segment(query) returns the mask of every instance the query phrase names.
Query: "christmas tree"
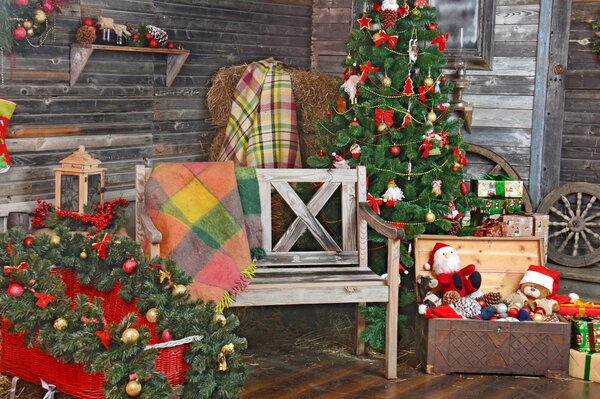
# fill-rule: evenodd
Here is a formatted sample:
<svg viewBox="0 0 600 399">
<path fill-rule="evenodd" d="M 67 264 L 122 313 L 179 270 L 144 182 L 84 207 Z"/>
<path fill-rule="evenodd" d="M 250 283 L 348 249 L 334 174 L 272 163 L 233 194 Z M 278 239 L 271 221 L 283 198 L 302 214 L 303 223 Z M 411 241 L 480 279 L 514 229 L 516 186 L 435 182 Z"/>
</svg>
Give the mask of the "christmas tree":
<svg viewBox="0 0 600 399">
<path fill-rule="evenodd" d="M 344 64 L 344 82 L 339 86 L 339 99 L 327 109 L 318 129 L 322 147 L 320 154 L 309 157 L 309 165 L 316 167 L 347 168 L 365 164 L 368 175 L 368 203 L 381 217 L 394 225 L 405 229 L 406 234 L 401 253 L 401 269 L 413 266 L 408 243 L 416 236 L 425 233 L 455 232 L 459 227 L 460 211 L 465 209 L 467 187 L 463 180 L 466 163 L 463 139 L 459 131 L 462 121 L 452 116 L 448 98 L 453 86 L 442 70 L 446 63 L 444 52 L 448 35 L 438 30 L 436 11 L 426 0 L 405 1 L 399 5 L 395 0 L 366 0 L 364 8 L 347 44 L 347 55 Z M 370 265 L 376 272 L 384 273 L 385 240 L 374 233 L 370 235 L 372 246 Z M 405 291 L 400 300 L 405 303 L 411 300 L 410 295 Z M 372 321 L 374 316 L 370 311 L 366 316 Z"/>
</svg>

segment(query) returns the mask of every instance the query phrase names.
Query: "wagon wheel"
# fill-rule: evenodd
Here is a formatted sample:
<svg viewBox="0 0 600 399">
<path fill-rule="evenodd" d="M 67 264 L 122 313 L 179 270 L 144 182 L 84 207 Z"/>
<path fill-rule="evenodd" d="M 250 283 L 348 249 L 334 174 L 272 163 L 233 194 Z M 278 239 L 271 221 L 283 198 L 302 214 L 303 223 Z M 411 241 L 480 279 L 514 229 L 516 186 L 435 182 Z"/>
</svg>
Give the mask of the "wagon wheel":
<svg viewBox="0 0 600 399">
<path fill-rule="evenodd" d="M 502 172 L 507 176 L 515 179 L 522 180 L 520 176 L 504 158 L 498 154 L 484 147 L 470 143 L 467 151 L 476 154 L 493 162 L 496 165 L 487 173 L 492 174 L 498 174 Z M 524 207 L 526 212 L 533 212 L 532 202 L 527 189 L 524 186 L 523 199 Z"/>
<path fill-rule="evenodd" d="M 596 184 L 577 182 L 562 185 L 552 191 L 543 199 L 538 208 L 538 213 L 546 214 L 550 216 L 548 257 L 559 264 L 572 267 L 585 267 L 600 261 L 600 200 L 600 186 Z"/>
</svg>

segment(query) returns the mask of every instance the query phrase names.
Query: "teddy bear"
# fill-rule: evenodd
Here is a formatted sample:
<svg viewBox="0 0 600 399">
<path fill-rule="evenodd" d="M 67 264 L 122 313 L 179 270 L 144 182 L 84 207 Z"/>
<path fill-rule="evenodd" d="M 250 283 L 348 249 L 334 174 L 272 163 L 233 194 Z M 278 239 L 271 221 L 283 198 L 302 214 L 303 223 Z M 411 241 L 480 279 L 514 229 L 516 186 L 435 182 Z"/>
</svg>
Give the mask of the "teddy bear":
<svg viewBox="0 0 600 399">
<path fill-rule="evenodd" d="M 418 307 L 418 314 L 425 314 L 428 308 L 434 308 L 441 305 L 442 301 L 440 297 L 435 293 L 432 290 L 438 286 L 438 281 L 430 276 L 422 275 L 417 276 L 417 283 L 419 291 L 419 296 L 422 302 Z"/>
<path fill-rule="evenodd" d="M 481 275 L 476 269 L 475 265 L 471 264 L 461 268 L 461 261 L 459 255 L 455 252 L 454 248 L 447 244 L 439 242 L 435 245 L 430 255 L 429 262 L 424 265 L 425 270 L 432 270 L 439 283 L 439 286 L 442 293 L 453 290 L 458 292 L 461 297 L 469 296 L 473 298 L 483 296 L 483 292 L 480 289 L 482 280 Z"/>
<path fill-rule="evenodd" d="M 558 301 L 548 298 L 557 288 L 556 284 L 558 273 L 543 266 L 531 265 L 526 272 L 520 282 L 518 290 L 507 298 L 509 313 L 511 313 L 511 309 L 516 309 L 518 313 L 519 310 L 526 306 L 532 311 L 537 312 L 541 309 L 547 315 L 558 311 L 560 307 Z"/>
</svg>

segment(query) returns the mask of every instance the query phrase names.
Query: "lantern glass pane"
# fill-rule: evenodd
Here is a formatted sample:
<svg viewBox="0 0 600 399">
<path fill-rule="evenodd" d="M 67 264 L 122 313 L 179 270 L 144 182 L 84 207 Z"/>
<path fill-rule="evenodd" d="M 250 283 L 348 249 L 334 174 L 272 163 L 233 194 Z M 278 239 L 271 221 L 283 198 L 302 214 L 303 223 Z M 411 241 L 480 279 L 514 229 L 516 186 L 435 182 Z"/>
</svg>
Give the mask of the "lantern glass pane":
<svg viewBox="0 0 600 399">
<path fill-rule="evenodd" d="M 97 174 L 93 175 L 88 175 L 88 192 L 87 205 L 95 205 L 100 203 L 100 195 L 102 191 L 101 182 L 101 174 Z"/>
<path fill-rule="evenodd" d="M 79 211 L 79 175 L 67 175 L 63 174 L 61 177 L 61 196 L 60 207 L 62 210 Z"/>
</svg>

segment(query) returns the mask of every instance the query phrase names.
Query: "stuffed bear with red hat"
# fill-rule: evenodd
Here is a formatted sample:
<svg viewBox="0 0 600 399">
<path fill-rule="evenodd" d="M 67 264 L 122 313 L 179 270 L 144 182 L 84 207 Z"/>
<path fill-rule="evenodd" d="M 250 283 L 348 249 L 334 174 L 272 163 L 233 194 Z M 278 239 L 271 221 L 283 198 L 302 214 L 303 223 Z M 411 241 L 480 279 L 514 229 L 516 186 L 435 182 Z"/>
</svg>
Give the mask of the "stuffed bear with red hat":
<svg viewBox="0 0 600 399">
<path fill-rule="evenodd" d="M 526 272 L 520 282 L 518 290 L 507 298 L 509 305 L 509 312 L 513 309 L 520 309 L 527 305 L 532 311 L 543 310 L 543 314 L 550 314 L 559 310 L 559 304 L 557 300 L 550 298 L 551 294 L 557 291 L 560 274 L 543 266 L 535 265 L 531 265 Z"/>
<path fill-rule="evenodd" d="M 461 268 L 461 261 L 459 255 L 455 252 L 454 248 L 447 244 L 439 242 L 435 245 L 430 255 L 429 262 L 423 266 L 428 270 L 432 269 L 438 281 L 442 293 L 449 291 L 456 291 L 463 297 L 467 296 L 478 297 L 483 295 L 480 289 L 481 285 L 481 274 L 476 269 L 475 265 L 471 264 Z"/>
</svg>

